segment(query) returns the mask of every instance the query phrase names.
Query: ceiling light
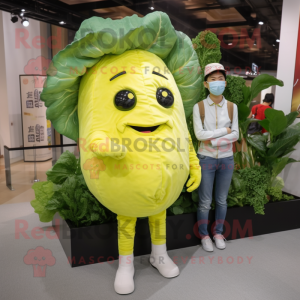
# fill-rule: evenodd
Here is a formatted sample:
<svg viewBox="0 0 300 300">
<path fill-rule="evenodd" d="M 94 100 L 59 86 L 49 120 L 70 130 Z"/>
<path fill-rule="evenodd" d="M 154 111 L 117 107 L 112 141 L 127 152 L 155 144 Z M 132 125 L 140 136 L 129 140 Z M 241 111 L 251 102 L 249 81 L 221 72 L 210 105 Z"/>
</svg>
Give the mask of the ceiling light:
<svg viewBox="0 0 300 300">
<path fill-rule="evenodd" d="M 18 16 L 14 14 L 11 14 L 11 21 L 14 23 L 18 22 Z"/>
<path fill-rule="evenodd" d="M 279 43 L 281 41 L 278 39 L 275 41 Z"/>
<path fill-rule="evenodd" d="M 227 44 L 230 46 L 233 44 L 231 43 Z"/>
<path fill-rule="evenodd" d="M 67 23 L 63 22 L 65 21 L 60 21 L 59 24 L 63 24 L 62 25 Z"/>
<path fill-rule="evenodd" d="M 21 13 L 20 14 L 21 17 L 25 15 L 24 14 L 23 12 Z"/>
<path fill-rule="evenodd" d="M 28 19 L 23 17 L 21 22 L 24 27 L 28 27 L 29 26 L 29 22 Z"/>
<path fill-rule="evenodd" d="M 257 24 L 262 25 L 265 23 L 262 21 L 261 21 Z"/>
<path fill-rule="evenodd" d="M 149 9 L 152 10 L 154 10 L 155 9 L 153 1 L 154 0 L 150 1 Z"/>
<path fill-rule="evenodd" d="M 25 9 L 21 9 L 22 12 L 25 12 Z"/>
</svg>

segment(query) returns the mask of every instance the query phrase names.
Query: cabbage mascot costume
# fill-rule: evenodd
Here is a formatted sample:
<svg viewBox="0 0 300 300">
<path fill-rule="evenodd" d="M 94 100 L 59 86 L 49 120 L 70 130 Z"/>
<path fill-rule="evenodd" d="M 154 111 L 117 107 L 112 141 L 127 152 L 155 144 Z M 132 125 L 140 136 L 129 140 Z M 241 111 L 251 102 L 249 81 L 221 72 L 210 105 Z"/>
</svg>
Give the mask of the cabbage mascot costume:
<svg viewBox="0 0 300 300">
<path fill-rule="evenodd" d="M 155 12 L 141 18 L 135 15 L 119 20 L 115 20 L 93 17 L 84 21 L 75 36 L 74 41 L 54 57 L 47 73 L 47 77 L 41 97 L 47 108 L 47 117 L 58 132 L 78 142 L 80 150 L 81 166 L 84 178 L 90 191 L 105 206 L 117 215 L 118 229 L 119 264 L 114 283 L 115 291 L 120 294 L 128 294 L 134 291 L 134 269 L 133 260 L 135 228 L 137 217 L 149 217 L 149 223 L 152 247 L 150 262 L 163 277 L 171 278 L 179 275 L 179 269 L 169 257 L 166 250 L 166 209 L 174 203 L 179 196 L 188 177 L 187 191 L 192 192 L 200 185 L 201 173 L 198 159 L 192 145 L 185 118 L 190 116 L 200 90 L 201 81 L 198 60 L 190 40 L 185 34 L 175 31 L 168 16 L 161 12 Z"/>
</svg>

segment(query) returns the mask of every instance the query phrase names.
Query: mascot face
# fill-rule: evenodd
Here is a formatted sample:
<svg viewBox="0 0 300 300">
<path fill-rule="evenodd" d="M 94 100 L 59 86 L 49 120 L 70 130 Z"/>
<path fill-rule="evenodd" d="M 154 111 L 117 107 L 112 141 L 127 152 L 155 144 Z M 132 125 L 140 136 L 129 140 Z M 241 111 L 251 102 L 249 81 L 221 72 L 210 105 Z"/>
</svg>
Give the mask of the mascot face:
<svg viewBox="0 0 300 300">
<path fill-rule="evenodd" d="M 87 70 L 80 83 L 78 106 L 79 130 L 81 149 L 81 166 L 85 180 L 90 190 L 101 203 L 114 212 L 121 215 L 140 217 L 157 214 L 171 205 L 178 197 L 189 174 L 189 155 L 188 132 L 182 100 L 174 78 L 162 60 L 157 56 L 147 51 L 141 50 L 131 50 L 119 55 L 106 55 L 93 67 Z M 115 144 L 115 149 L 124 144 L 127 149 L 126 157 L 119 160 L 109 157 L 96 157 L 89 147 L 95 135 L 106 136 Z"/>
</svg>

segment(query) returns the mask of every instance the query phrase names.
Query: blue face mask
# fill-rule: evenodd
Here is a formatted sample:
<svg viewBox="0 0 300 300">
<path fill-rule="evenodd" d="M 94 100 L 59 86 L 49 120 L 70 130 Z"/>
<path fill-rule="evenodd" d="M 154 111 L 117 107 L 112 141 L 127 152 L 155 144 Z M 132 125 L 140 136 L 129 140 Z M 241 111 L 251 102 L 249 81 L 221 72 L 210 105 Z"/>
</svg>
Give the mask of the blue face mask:
<svg viewBox="0 0 300 300">
<path fill-rule="evenodd" d="M 225 89 L 225 81 L 214 81 L 212 82 L 206 82 L 210 85 L 209 86 L 210 93 L 216 96 L 222 95 Z"/>
</svg>

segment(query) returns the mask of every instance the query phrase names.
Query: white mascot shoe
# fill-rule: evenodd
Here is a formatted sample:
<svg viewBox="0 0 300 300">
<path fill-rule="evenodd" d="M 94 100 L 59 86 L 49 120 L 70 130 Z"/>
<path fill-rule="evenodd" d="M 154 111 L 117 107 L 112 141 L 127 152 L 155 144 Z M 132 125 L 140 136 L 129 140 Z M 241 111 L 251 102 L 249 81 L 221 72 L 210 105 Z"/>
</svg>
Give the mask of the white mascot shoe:
<svg viewBox="0 0 300 300">
<path fill-rule="evenodd" d="M 119 266 L 116 275 L 115 279 L 114 286 L 115 291 L 119 294 L 129 294 L 133 292 L 134 290 L 134 279 L 133 281 L 134 273 L 134 267 L 133 262 L 134 258 L 133 254 L 129 255 L 119 255 Z"/>
<path fill-rule="evenodd" d="M 150 264 L 158 270 L 161 275 L 167 278 L 172 278 L 178 276 L 180 272 L 178 267 L 167 254 L 166 244 L 160 245 L 156 245 L 152 244 L 152 249 L 150 257 Z"/>
</svg>

